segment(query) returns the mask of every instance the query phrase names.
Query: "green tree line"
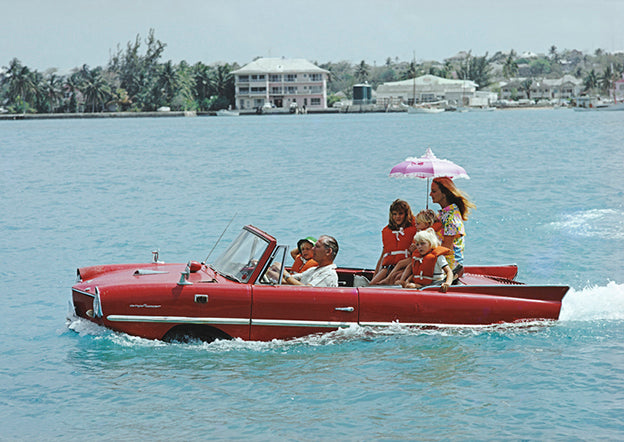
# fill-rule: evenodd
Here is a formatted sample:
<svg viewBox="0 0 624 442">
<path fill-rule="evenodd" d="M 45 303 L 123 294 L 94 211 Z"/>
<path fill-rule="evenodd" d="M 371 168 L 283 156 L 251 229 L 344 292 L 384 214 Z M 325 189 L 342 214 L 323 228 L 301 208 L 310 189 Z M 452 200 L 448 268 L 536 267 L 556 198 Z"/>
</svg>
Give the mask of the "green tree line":
<svg viewBox="0 0 624 442">
<path fill-rule="evenodd" d="M 153 28 L 143 42 L 138 34 L 134 41 L 128 42 L 125 48 L 118 47 L 106 66 L 91 68 L 85 64 L 68 75 L 58 75 L 52 70 L 44 74 L 26 67 L 16 58 L 11 60 L 0 80 L 0 106 L 12 113 L 61 113 L 121 111 L 153 111 L 165 106 L 172 110 L 195 111 L 210 111 L 234 106 L 235 88 L 232 72 L 240 67 L 237 63 L 208 65 L 200 62 L 191 65 L 185 61 L 175 64 L 170 61 L 160 61 L 166 44 L 155 38 Z M 475 56 L 469 51 L 441 62 L 433 61 L 406 62 L 389 56 L 382 65 L 369 65 L 364 60 L 356 64 L 345 61 L 314 64 L 330 72 L 328 87 L 328 106 L 340 99 L 335 95 L 340 92 L 351 98 L 353 84 L 368 82 L 374 89 L 381 83 L 410 79 L 426 74 L 431 74 L 445 78 L 457 78 L 475 81 L 481 89 L 489 87 L 498 81 L 518 77 L 526 78 L 523 83 L 529 89 L 534 78 L 558 78 L 567 73 L 583 79 L 586 92 L 608 94 L 615 80 L 621 77 L 624 70 L 624 54 L 610 54 L 598 48 L 592 56 L 573 50 L 558 51 L 554 44 L 546 55 L 521 57 L 513 49 L 507 53 L 498 52 L 492 56 Z"/>
<path fill-rule="evenodd" d="M 156 38 L 151 30 L 143 43 L 139 35 L 134 42 L 129 42 L 125 49 L 118 48 L 106 67 L 91 68 L 85 65 L 66 76 L 60 76 L 53 72 L 45 74 L 30 69 L 15 58 L 9 64 L 0 84 L 0 104 L 12 113 L 61 113 L 119 111 L 153 111 L 165 105 L 173 110 L 184 110 L 205 111 L 225 108 L 234 103 L 234 79 L 230 72 L 239 68 L 238 64 L 221 64 L 209 66 L 200 62 L 190 65 L 184 61 L 174 65 L 171 61 L 161 62 L 161 55 L 167 45 Z"/>
<path fill-rule="evenodd" d="M 523 83 L 528 89 L 535 78 L 560 78 L 567 73 L 583 80 L 586 93 L 593 94 L 601 93 L 608 95 L 612 88 L 614 81 L 621 78 L 624 71 L 624 53 L 611 54 L 599 49 L 591 56 L 575 50 L 559 51 L 553 44 L 547 54 L 523 57 L 513 49 L 508 52 L 498 52 L 491 56 L 487 54 L 475 57 L 470 51 L 459 54 L 442 62 L 435 61 L 407 62 L 388 57 L 383 65 L 370 65 L 362 61 L 355 66 L 345 61 L 334 63 L 316 64 L 331 72 L 330 92 L 335 93 L 339 91 L 350 97 L 352 84 L 367 82 L 374 88 L 385 82 L 405 80 L 427 74 L 435 75 L 443 78 L 472 80 L 479 85 L 479 89 L 495 88 L 496 83 L 506 81 L 512 78 L 521 77 L 525 79 Z"/>
</svg>

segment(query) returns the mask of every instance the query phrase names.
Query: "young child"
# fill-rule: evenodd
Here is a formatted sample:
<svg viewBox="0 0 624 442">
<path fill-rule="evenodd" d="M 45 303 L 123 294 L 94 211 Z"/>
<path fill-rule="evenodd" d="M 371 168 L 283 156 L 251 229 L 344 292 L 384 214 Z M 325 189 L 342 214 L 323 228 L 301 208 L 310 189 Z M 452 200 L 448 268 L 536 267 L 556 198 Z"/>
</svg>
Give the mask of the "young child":
<svg viewBox="0 0 624 442">
<path fill-rule="evenodd" d="M 417 249 L 412 253 L 412 265 L 407 267 L 404 272 L 401 279 L 401 285 L 406 288 L 418 288 L 438 282 L 443 280 L 440 291 L 445 292 L 452 283 L 453 279 L 453 273 L 444 255 L 451 253 L 449 249 L 440 246 L 440 242 L 433 228 L 428 229 L 415 233 L 414 240 Z"/>
<path fill-rule="evenodd" d="M 431 209 L 425 209 L 427 210 L 422 210 L 417 214 L 415 218 L 417 231 L 422 231 L 426 229 L 432 227 L 436 232 L 442 229 L 442 223 L 437 220 L 437 216 L 435 212 Z"/>
<path fill-rule="evenodd" d="M 410 256 L 409 247 L 416 232 L 415 219 L 409 204 L 405 201 L 397 199 L 390 205 L 389 212 L 389 224 L 382 229 L 382 239 L 383 247 L 381 255 L 376 266 L 375 273 L 370 283 L 372 285 L 382 283 L 398 262 Z"/>
<path fill-rule="evenodd" d="M 416 231 L 419 232 L 431 227 L 437 231 L 442 228 L 442 224 L 437 219 L 436 213 L 430 209 L 422 210 L 415 216 L 415 223 Z M 410 266 L 412 261 L 411 256 L 400 260 L 394 267 L 387 277 L 380 282 L 380 284 L 389 285 L 399 284 L 403 273 L 408 266 Z M 410 256 L 416 248 L 416 246 L 413 241 L 408 250 L 409 250 Z"/>
<path fill-rule="evenodd" d="M 313 258 L 313 247 L 317 240 L 311 236 L 305 238 L 301 239 L 297 242 L 297 248 L 291 251 L 291 256 L 295 259 L 291 269 L 291 273 L 301 273 L 310 268 L 319 266 Z"/>
</svg>

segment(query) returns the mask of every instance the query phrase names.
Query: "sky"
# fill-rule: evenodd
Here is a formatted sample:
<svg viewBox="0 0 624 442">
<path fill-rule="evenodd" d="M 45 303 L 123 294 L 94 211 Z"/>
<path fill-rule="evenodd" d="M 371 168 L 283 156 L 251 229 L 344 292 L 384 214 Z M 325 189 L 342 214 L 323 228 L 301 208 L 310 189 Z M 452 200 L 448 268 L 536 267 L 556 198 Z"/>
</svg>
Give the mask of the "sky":
<svg viewBox="0 0 624 442">
<path fill-rule="evenodd" d="M 609 52 L 624 51 L 624 0 L 348 0 L 8 0 L 0 0 L 0 66 L 6 67 L 14 57 L 30 68 L 42 71 L 53 68 L 63 73 L 87 63 L 91 68 L 106 65 L 112 54 L 140 35 L 143 42 L 150 29 L 154 29 L 156 38 L 167 45 L 160 61 L 214 64 L 226 62 L 243 65 L 258 57 L 304 58 L 317 63 L 345 61 L 381 65 L 389 58 L 405 61 L 443 60 L 464 50 L 478 56 L 504 51 L 547 53 L 553 44 L 558 50 L 575 49 L 592 54 L 599 48 Z"/>
</svg>

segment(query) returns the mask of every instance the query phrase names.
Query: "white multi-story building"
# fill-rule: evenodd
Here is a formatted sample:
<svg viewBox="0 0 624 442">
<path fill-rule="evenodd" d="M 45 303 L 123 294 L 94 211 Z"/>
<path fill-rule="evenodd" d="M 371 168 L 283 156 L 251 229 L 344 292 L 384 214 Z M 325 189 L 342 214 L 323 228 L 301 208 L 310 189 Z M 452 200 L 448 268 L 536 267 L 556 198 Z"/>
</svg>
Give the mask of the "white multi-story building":
<svg viewBox="0 0 624 442">
<path fill-rule="evenodd" d="M 323 109 L 327 108 L 327 82 L 329 71 L 323 69 L 304 59 L 266 58 L 260 58 L 233 72 L 235 76 L 235 101 L 238 109 L 251 109 L 269 106 L 278 108 Z"/>
</svg>

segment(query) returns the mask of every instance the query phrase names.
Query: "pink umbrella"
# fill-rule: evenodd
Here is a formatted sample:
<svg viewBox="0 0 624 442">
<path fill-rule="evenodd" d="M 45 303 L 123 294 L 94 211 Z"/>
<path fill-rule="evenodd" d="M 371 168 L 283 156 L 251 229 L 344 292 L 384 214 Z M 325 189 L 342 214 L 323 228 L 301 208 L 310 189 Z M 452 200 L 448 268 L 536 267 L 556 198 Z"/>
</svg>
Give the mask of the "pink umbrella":
<svg viewBox="0 0 624 442">
<path fill-rule="evenodd" d="M 459 178 L 464 178 L 469 179 L 469 177 L 464 169 L 451 161 L 444 159 L 438 159 L 428 147 L 425 154 L 419 158 L 411 157 L 393 167 L 389 175 L 390 177 L 413 178 L 427 179 L 427 196 L 429 189 L 429 179 L 439 177 L 448 177 L 452 179 Z M 428 207 L 428 198 L 427 200 L 427 209 Z"/>
</svg>

